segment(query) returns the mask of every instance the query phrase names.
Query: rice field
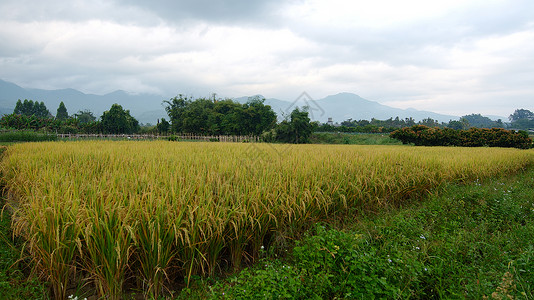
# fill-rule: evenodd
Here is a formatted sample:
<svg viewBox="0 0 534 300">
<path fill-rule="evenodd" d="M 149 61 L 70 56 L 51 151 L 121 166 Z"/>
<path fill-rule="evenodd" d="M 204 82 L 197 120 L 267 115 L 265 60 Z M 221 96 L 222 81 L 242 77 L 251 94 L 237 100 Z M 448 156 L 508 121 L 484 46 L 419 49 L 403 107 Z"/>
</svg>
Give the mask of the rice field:
<svg viewBox="0 0 534 300">
<path fill-rule="evenodd" d="M 127 285 L 142 290 L 146 296 L 156 298 L 177 282 L 188 282 L 193 275 L 210 275 L 230 268 L 239 269 L 243 263 L 254 262 L 263 246 L 306 229 L 316 221 L 348 216 L 359 209 L 376 210 L 424 195 L 445 182 L 477 180 L 505 173 L 514 173 L 534 164 L 534 151 L 493 148 L 458 148 L 391 146 L 301 145 L 249 144 L 243 143 L 176 143 L 164 141 L 141 142 L 79 141 L 16 144 L 8 148 L 0 166 L 10 207 L 14 212 L 14 231 L 27 241 L 26 249 L 33 261 L 36 272 L 51 283 L 55 299 L 64 299 L 75 281 L 89 280 L 100 295 L 119 300 Z"/>
</svg>

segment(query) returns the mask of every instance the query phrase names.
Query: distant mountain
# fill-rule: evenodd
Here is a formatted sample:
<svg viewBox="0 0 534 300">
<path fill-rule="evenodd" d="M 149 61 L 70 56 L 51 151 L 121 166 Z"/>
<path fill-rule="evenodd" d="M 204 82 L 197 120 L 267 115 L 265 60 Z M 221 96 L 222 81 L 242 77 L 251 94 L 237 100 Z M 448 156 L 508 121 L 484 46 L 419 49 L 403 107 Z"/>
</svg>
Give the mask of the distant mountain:
<svg viewBox="0 0 534 300">
<path fill-rule="evenodd" d="M 17 99 L 22 98 L 22 99 L 31 98 L 31 93 L 15 84 L 8 82 L 0 80 L 0 114 L 2 115 L 12 113 L 14 109 Z"/>
<path fill-rule="evenodd" d="M 112 104 L 117 103 L 121 105 L 125 109 L 130 110 L 131 114 L 142 123 L 150 123 L 155 124 L 157 120 L 163 117 L 168 117 L 161 102 L 166 98 L 158 95 L 148 94 L 130 94 L 124 91 L 117 91 L 103 95 L 86 94 L 73 89 L 48 90 L 38 89 L 25 89 L 15 84 L 0 80 L 0 114 L 8 114 L 13 112 L 17 99 L 26 100 L 43 101 L 51 113 L 55 114 L 60 102 L 63 101 L 70 115 L 82 110 L 88 109 L 94 113 L 97 117 L 110 108 Z"/>
<path fill-rule="evenodd" d="M 377 102 L 364 99 L 357 95 L 349 93 L 339 93 L 316 101 L 319 106 L 325 110 L 324 117 L 332 117 L 334 122 L 340 122 L 351 118 L 355 120 L 365 119 L 369 120 L 372 118 L 383 120 L 398 117 L 402 119 L 411 117 L 417 121 L 427 118 L 431 118 L 440 122 L 446 122 L 459 119 L 459 117 L 450 115 L 445 115 L 427 111 L 422 111 L 411 108 L 407 109 L 401 109 L 383 105 Z"/>
<path fill-rule="evenodd" d="M 451 120 L 458 120 L 459 116 L 445 115 L 427 111 L 420 111 L 412 108 L 406 109 L 393 108 L 374 101 L 367 100 L 355 94 L 349 93 L 339 93 L 339 94 L 328 96 L 324 98 L 315 100 L 304 94 L 295 101 L 291 102 L 274 99 L 266 99 L 265 104 L 270 105 L 277 114 L 280 120 L 281 115 L 289 115 L 294 108 L 308 106 L 310 113 L 310 119 L 325 123 L 331 117 L 334 123 L 340 123 L 349 119 L 356 120 L 360 120 L 364 119 L 369 120 L 373 118 L 383 120 L 398 117 L 402 119 L 411 117 L 418 121 L 427 118 L 431 118 L 440 122 L 447 122 Z M 242 97 L 234 99 L 242 104 L 247 101 L 249 97 Z"/>
<path fill-rule="evenodd" d="M 69 114 L 73 114 L 81 110 L 87 109 L 93 112 L 95 116 L 99 116 L 114 103 L 122 105 L 124 109 L 130 110 L 131 114 L 141 122 L 154 124 L 163 117 L 169 119 L 161 102 L 170 98 L 152 94 L 131 94 L 120 90 L 103 95 L 86 94 L 73 89 L 48 90 L 38 89 L 26 89 L 12 83 L 0 80 L 0 114 L 7 114 L 12 113 L 17 100 L 29 99 L 45 103 L 50 112 L 55 115 L 59 102 L 64 101 Z M 349 119 L 357 120 L 364 119 L 369 120 L 373 118 L 383 120 L 398 117 L 403 119 L 411 117 L 418 121 L 429 117 L 440 122 L 446 122 L 459 119 L 459 117 L 412 109 L 400 109 L 387 106 L 374 101 L 367 100 L 355 94 L 349 93 L 342 93 L 315 100 L 304 92 L 296 101 L 287 101 L 271 98 L 266 99 L 265 104 L 270 105 L 280 120 L 289 115 L 294 108 L 308 106 L 311 119 L 315 121 L 326 122 L 330 117 L 336 124 Z M 248 101 L 249 97 L 242 97 L 233 99 L 241 103 Z"/>
</svg>

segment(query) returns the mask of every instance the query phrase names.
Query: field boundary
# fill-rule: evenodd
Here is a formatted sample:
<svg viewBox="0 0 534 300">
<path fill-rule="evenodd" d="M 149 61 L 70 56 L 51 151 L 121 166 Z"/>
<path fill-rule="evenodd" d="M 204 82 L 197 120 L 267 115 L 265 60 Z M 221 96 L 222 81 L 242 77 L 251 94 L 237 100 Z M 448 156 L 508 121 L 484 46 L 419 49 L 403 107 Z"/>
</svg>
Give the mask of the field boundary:
<svg viewBox="0 0 534 300">
<path fill-rule="evenodd" d="M 68 139 L 122 139 L 146 140 L 169 139 L 176 139 L 189 140 L 208 141 L 231 142 L 260 142 L 260 138 L 257 136 L 236 136 L 214 135 L 205 135 L 207 136 L 188 134 L 162 135 L 146 134 L 62 134 L 58 133 L 57 138 Z"/>
</svg>

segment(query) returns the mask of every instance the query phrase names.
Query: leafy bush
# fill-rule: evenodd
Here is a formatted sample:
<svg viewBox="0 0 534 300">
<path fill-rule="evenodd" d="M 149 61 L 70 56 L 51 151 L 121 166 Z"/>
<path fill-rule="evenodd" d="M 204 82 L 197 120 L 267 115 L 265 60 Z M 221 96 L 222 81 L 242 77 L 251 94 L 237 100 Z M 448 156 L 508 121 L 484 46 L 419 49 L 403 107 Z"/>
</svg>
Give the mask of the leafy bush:
<svg viewBox="0 0 534 300">
<path fill-rule="evenodd" d="M 407 286 L 417 286 L 418 280 L 424 269 L 422 263 L 408 257 L 403 257 L 401 252 L 393 250 L 383 251 L 365 241 L 361 235 L 332 229 L 328 230 L 323 226 L 317 225 L 313 234 L 309 235 L 293 249 L 290 259 L 295 261 L 290 265 L 277 260 L 272 261 L 264 260 L 256 268 L 244 270 L 237 276 L 229 280 L 230 286 L 219 283 L 215 288 L 215 292 L 211 296 L 218 298 L 225 296 L 231 299 L 273 299 L 277 298 L 288 299 L 303 299 L 307 298 L 318 299 L 347 298 L 408 298 L 411 291 Z"/>
<path fill-rule="evenodd" d="M 384 251 L 365 242 L 361 235 L 332 229 L 328 230 L 321 226 L 317 226 L 315 235 L 306 237 L 303 242 L 294 247 L 293 255 L 297 266 L 302 270 L 304 275 L 303 280 L 306 286 L 306 292 L 310 296 L 324 298 L 396 298 L 409 296 L 403 294 L 403 289 L 408 283 L 412 285 L 417 282 L 417 277 L 421 272 L 423 268 L 420 263 L 402 256 L 400 252 L 393 249 Z"/>
<path fill-rule="evenodd" d="M 213 298 L 219 299 L 225 297 L 229 299 L 290 299 L 303 298 L 300 296 L 304 293 L 305 287 L 301 275 L 302 271 L 278 260 L 270 261 L 266 259 L 258 263 L 260 267 L 253 269 L 245 269 L 239 275 L 230 280 L 231 288 L 224 289 L 223 281 L 218 283 L 212 295 Z"/>
<path fill-rule="evenodd" d="M 485 129 L 477 128 L 471 128 L 468 130 L 456 130 L 448 128 L 441 129 L 429 127 L 422 125 L 417 125 L 410 127 L 406 127 L 390 133 L 390 137 L 398 140 L 405 144 L 414 144 L 417 146 L 451 146 L 474 147 L 480 147 L 484 146 L 491 147 L 502 147 L 526 149 L 532 148 L 532 140 L 525 131 L 519 131 L 507 130 L 500 128 Z"/>
</svg>

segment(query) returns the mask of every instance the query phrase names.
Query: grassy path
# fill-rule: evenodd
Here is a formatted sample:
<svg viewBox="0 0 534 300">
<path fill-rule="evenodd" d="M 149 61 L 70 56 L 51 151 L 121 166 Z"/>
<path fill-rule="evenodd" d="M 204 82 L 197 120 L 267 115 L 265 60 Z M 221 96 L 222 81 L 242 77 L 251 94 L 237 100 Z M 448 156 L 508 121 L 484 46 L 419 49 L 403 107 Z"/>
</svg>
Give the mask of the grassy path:
<svg viewBox="0 0 534 300">
<path fill-rule="evenodd" d="M 11 226 L 11 216 L 7 209 L 0 213 L 0 299 L 47 299 L 46 290 L 43 284 L 33 277 L 29 278 L 29 269 L 25 269 L 23 263 L 19 262 L 22 245 L 19 240 L 13 240 Z M 4 199 L 0 198 L 0 211 L 4 204 Z"/>
</svg>

